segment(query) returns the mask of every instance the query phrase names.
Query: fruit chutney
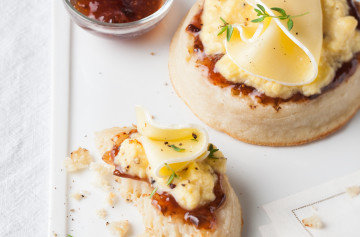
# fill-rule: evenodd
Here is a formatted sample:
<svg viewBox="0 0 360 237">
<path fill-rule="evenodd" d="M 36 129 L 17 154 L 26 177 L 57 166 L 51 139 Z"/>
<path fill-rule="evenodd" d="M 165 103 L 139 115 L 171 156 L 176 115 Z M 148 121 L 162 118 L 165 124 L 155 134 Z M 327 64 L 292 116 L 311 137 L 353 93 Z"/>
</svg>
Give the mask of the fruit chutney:
<svg viewBox="0 0 360 237">
<path fill-rule="evenodd" d="M 71 0 L 71 4 L 80 12 L 85 15 L 89 17 L 103 22 L 112 23 L 125 23 L 130 22 L 137 21 L 146 17 L 152 14 L 158 10 L 163 4 L 164 0 Z"/>
</svg>

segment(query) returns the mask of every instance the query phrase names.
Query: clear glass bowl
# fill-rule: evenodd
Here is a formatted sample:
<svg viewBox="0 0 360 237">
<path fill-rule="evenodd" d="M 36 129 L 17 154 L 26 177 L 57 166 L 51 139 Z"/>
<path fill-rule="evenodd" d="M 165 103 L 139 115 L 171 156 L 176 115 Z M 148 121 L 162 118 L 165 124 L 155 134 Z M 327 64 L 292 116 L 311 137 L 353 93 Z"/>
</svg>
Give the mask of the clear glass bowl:
<svg viewBox="0 0 360 237">
<path fill-rule="evenodd" d="M 161 8 L 152 14 L 140 20 L 132 22 L 126 23 L 110 23 L 99 21 L 95 19 L 90 18 L 84 15 L 74 8 L 74 7 L 69 0 L 63 0 L 65 7 L 69 13 L 73 21 L 78 25 L 84 29 L 88 31 L 97 35 L 109 37 L 134 37 L 138 36 L 147 32 L 153 28 L 165 17 L 169 10 L 174 0 L 165 0 Z"/>
</svg>

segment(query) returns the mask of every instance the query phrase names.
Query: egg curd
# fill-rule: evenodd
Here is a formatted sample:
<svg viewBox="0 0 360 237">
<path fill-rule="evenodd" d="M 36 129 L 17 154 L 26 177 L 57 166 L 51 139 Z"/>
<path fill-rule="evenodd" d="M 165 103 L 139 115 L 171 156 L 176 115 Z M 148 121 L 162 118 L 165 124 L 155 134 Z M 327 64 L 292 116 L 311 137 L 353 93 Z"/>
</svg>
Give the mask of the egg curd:
<svg viewBox="0 0 360 237">
<path fill-rule="evenodd" d="M 299 92 L 305 96 L 309 96 L 321 93 L 321 89 L 330 83 L 334 78 L 337 69 L 345 62 L 351 60 L 356 52 L 360 51 L 360 33 L 357 29 L 358 22 L 354 17 L 349 15 L 349 8 L 347 0 L 314 0 L 292 1 L 268 0 L 259 1 L 255 0 L 205 0 L 202 15 L 203 26 L 200 32 L 200 38 L 204 46 L 204 52 L 208 55 L 225 54 L 215 65 L 215 70 L 221 74 L 229 81 L 246 84 L 269 96 L 286 99 Z M 254 23 L 250 21 L 259 17 L 255 11 L 256 4 L 261 4 L 265 7 L 268 14 L 275 16 L 279 14 L 270 9 L 274 7 L 281 7 L 291 16 L 305 14 L 301 17 L 293 18 L 293 28 L 289 31 L 286 21 L 273 18 L 266 18 L 262 23 Z M 220 16 L 230 24 L 234 26 L 234 32 L 230 41 L 226 41 L 226 34 L 218 35 L 221 24 Z"/>
<path fill-rule="evenodd" d="M 138 133 L 123 141 L 121 145 L 118 153 L 114 160 L 115 167 L 120 167 L 122 172 L 128 175 L 149 181 L 154 189 L 159 193 L 166 192 L 172 195 L 180 206 L 185 209 L 191 210 L 215 200 L 214 188 L 219 175 L 226 173 L 226 160 L 221 152 L 217 150 L 215 146 L 209 144 L 206 131 L 195 125 L 175 125 L 165 126 L 157 124 L 152 120 L 150 115 L 141 107 L 137 107 Z"/>
</svg>

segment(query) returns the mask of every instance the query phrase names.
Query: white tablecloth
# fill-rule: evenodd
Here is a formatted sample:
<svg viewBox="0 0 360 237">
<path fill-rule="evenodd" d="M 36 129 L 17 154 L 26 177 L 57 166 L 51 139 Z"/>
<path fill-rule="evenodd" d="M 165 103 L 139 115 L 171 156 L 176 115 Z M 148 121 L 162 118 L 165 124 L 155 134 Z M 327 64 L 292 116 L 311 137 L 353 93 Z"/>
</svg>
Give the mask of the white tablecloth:
<svg viewBox="0 0 360 237">
<path fill-rule="evenodd" d="M 0 236 L 47 236 L 49 166 L 50 148 L 50 82 L 51 0 L 0 0 L 0 142 L 1 146 L 0 153 Z"/>
</svg>

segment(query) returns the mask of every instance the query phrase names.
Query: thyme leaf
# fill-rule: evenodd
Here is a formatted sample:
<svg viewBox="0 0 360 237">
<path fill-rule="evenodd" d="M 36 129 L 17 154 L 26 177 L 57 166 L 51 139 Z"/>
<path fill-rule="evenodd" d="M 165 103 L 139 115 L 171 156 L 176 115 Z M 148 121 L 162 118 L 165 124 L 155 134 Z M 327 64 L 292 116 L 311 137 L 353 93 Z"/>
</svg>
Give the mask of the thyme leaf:
<svg viewBox="0 0 360 237">
<path fill-rule="evenodd" d="M 171 171 L 172 171 L 172 173 L 169 177 L 166 185 L 168 186 L 173 183 L 174 178 L 178 178 L 179 177 L 173 169 L 166 163 L 165 162 L 165 166 Z M 157 191 L 158 189 L 158 187 L 156 187 L 156 189 L 155 187 L 149 197 L 151 199 Z"/>
<path fill-rule="evenodd" d="M 289 19 L 287 23 L 287 24 L 289 31 L 292 29 L 294 24 L 292 19 Z"/>
<path fill-rule="evenodd" d="M 255 23 L 259 23 L 264 21 L 267 18 L 277 18 L 281 20 L 287 20 L 287 27 L 290 32 L 294 28 L 294 23 L 293 18 L 295 18 L 307 15 L 310 12 L 308 12 L 301 14 L 292 16 L 292 15 L 287 14 L 285 10 L 281 8 L 277 7 L 272 7 L 271 10 L 272 10 L 280 14 L 280 15 L 276 16 L 272 16 L 267 13 L 265 8 L 262 4 L 257 4 L 257 8 L 254 8 L 254 10 L 257 14 L 258 18 L 251 20 L 251 22 Z M 223 23 L 224 24 L 220 26 L 220 30 L 217 35 L 219 36 L 223 34 L 226 30 L 226 38 L 228 42 L 229 42 L 233 34 L 234 29 L 232 25 L 227 22 L 221 16 L 220 19 Z"/>
<path fill-rule="evenodd" d="M 208 158 L 217 159 L 218 159 L 218 158 L 214 156 L 214 153 L 220 150 L 218 149 L 214 149 L 213 143 L 212 145 L 211 142 L 208 148 L 209 153 L 210 152 L 208 156 Z"/>
<path fill-rule="evenodd" d="M 176 174 L 175 173 L 175 172 L 171 174 L 167 182 L 167 186 L 168 186 L 172 183 L 174 179 Z"/>
<path fill-rule="evenodd" d="M 154 195 L 158 189 L 158 187 L 154 188 L 154 189 L 150 195 L 149 199 L 150 198 L 151 199 Z"/>
<path fill-rule="evenodd" d="M 222 34 L 226 31 L 226 35 L 227 41 L 231 41 L 230 40 L 232 36 L 233 32 L 234 29 L 232 25 L 227 22 L 221 17 L 220 18 L 220 19 L 223 23 L 224 24 L 220 26 L 220 30 L 218 34 L 217 34 L 218 36 Z"/>
<path fill-rule="evenodd" d="M 167 182 L 167 186 L 168 186 L 173 182 L 174 178 L 178 178 L 178 176 L 174 170 L 166 163 L 165 162 L 165 166 L 171 171 L 172 171 L 172 173 L 169 178 Z"/>
<path fill-rule="evenodd" d="M 186 150 L 183 148 L 181 148 L 174 145 L 171 145 L 171 149 L 172 147 L 175 151 L 179 152 L 183 152 Z"/>
</svg>

